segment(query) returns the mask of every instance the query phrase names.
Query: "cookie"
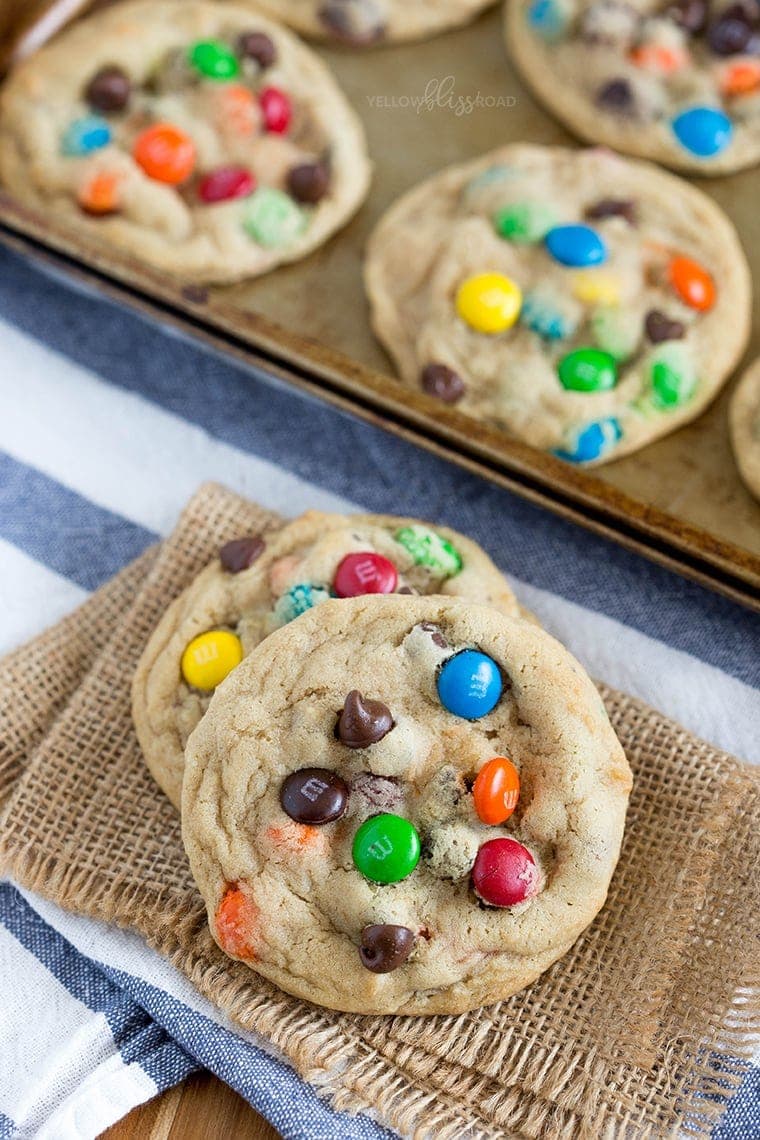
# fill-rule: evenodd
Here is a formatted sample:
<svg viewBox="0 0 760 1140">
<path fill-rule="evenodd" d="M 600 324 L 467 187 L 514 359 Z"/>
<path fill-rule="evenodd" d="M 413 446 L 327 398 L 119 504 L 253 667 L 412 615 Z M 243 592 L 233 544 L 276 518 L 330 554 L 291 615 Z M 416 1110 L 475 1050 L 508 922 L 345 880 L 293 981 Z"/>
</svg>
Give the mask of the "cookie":
<svg viewBox="0 0 760 1140">
<path fill-rule="evenodd" d="M 732 397 L 729 412 L 731 439 L 735 459 L 744 483 L 755 497 L 760 499 L 760 359 L 757 359 L 743 374 Z"/>
<path fill-rule="evenodd" d="M 705 175 L 725 174 L 760 162 L 760 3 L 756 0 L 730 0 L 716 3 L 705 0 L 551 0 L 512 0 L 506 7 L 507 33 L 512 57 L 530 87 L 551 113 L 582 138 L 680 169 Z"/>
<path fill-rule="evenodd" d="M 92 238 L 125 251 L 159 269 L 202 283 L 233 281 L 258 275 L 310 253 L 348 221 L 366 196 L 371 175 L 362 126 L 324 64 L 292 35 L 250 7 L 188 0 L 141 0 L 111 7 L 71 28 L 17 69 L 6 84 L 0 103 L 0 178 L 23 203 L 56 214 Z"/>
<path fill-rule="evenodd" d="M 556 641 L 536 626 L 489 608 L 443 597 L 399 597 L 330 602 L 269 637 L 219 689 L 188 743 L 183 798 L 183 837 L 195 879 L 207 905 L 211 931 L 222 949 L 291 994 L 333 1009 L 378 1014 L 453 1014 L 498 1001 L 525 987 L 567 951 L 603 905 L 620 848 L 632 775 L 598 693 L 580 666 Z"/>
<path fill-rule="evenodd" d="M 381 516 L 343 516 L 311 511 L 273 534 L 244 537 L 223 547 L 219 556 L 168 609 L 146 646 L 133 680 L 133 719 L 145 759 L 156 780 L 177 808 L 180 803 L 185 743 L 209 704 L 215 686 L 264 638 L 310 608 L 336 596 L 347 597 L 370 593 L 441 593 L 489 604 L 510 615 L 522 612 L 502 574 L 476 543 L 444 527 L 432 528 L 415 520 Z"/>
<path fill-rule="evenodd" d="M 451 167 L 404 195 L 383 217 L 369 241 L 365 275 L 374 328 L 408 384 L 572 463 L 601 463 L 632 452 L 698 416 L 713 399 L 741 355 L 748 337 L 751 317 L 750 271 L 731 222 L 707 196 L 677 177 L 599 149 L 579 150 L 512 144 L 466 165 Z"/>
<path fill-rule="evenodd" d="M 493 5 L 493 0 L 405 0 L 257 0 L 258 7 L 307 36 L 340 43 L 350 47 L 363 47 L 427 37 L 446 29 L 465 24 L 486 8 Z"/>
</svg>

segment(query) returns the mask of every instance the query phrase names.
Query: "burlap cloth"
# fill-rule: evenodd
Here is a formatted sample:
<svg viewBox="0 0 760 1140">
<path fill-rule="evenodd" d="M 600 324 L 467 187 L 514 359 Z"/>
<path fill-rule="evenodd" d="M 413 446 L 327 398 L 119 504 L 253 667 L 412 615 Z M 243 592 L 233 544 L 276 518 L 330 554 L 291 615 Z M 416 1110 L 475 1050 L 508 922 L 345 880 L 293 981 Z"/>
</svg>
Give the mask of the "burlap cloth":
<svg viewBox="0 0 760 1140">
<path fill-rule="evenodd" d="M 695 1136 L 708 1134 L 748 1067 L 750 1052 L 760 1037 L 760 776 L 647 707 L 603 685 L 599 688 L 636 775 L 625 844 L 606 908 L 573 950 L 529 990 L 495 1006 L 458 1017 L 384 1018 L 336 1014 L 292 999 L 220 953 L 208 933 L 205 912 L 186 865 L 177 816 L 143 765 L 130 719 L 130 678 L 143 644 L 161 612 L 226 538 L 278 524 L 276 517 L 220 488 L 208 485 L 200 490 L 159 552 L 149 551 L 61 624 L 2 662 L 0 681 L 0 793 L 16 784 L 5 806 L 0 851 L 3 870 L 21 884 L 81 913 L 137 929 L 240 1025 L 261 1032 L 340 1109 L 366 1110 L 397 1131 L 441 1140 L 518 1135 L 540 1138 L 672 1136 L 684 1127 Z"/>
</svg>

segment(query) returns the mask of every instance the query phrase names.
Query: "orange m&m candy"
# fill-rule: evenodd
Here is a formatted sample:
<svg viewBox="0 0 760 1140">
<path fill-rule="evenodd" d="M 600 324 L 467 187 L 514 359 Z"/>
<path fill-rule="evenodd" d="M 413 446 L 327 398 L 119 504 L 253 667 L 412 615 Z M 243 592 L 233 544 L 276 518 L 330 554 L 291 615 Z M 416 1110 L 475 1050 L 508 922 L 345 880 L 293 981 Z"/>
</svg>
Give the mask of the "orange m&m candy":
<svg viewBox="0 0 760 1140">
<path fill-rule="evenodd" d="M 169 123 L 158 123 L 143 131 L 136 139 L 133 150 L 134 158 L 148 176 L 157 181 L 173 185 L 184 182 L 193 172 L 196 156 L 195 145 L 190 137 L 183 131 Z"/>
<path fill-rule="evenodd" d="M 252 945 L 252 935 L 258 916 L 258 910 L 239 885 L 230 885 L 226 890 L 216 913 L 215 922 L 218 941 L 227 954 L 244 959 L 253 959 L 255 955 Z"/>
<path fill-rule="evenodd" d="M 660 73 L 665 75 L 673 73 L 684 68 L 689 63 L 689 55 L 685 50 L 656 44 L 644 44 L 632 50 L 629 56 L 632 62 L 643 69 Z"/>
<path fill-rule="evenodd" d="M 502 757 L 497 757 L 488 761 L 480 771 L 473 786 L 473 796 L 475 809 L 481 821 L 489 825 L 498 825 L 506 821 L 513 813 L 519 800 L 520 780 L 518 771 L 509 759 Z"/>
<path fill-rule="evenodd" d="M 716 290 L 713 278 L 700 264 L 686 257 L 676 256 L 670 263 L 668 276 L 671 285 L 683 301 L 692 308 L 701 311 L 707 311 L 713 307 L 716 297 Z"/>
<path fill-rule="evenodd" d="M 721 78 L 721 90 L 727 97 L 735 97 L 750 94 L 760 89 L 760 60 L 750 58 L 732 63 L 725 71 Z"/>
<path fill-rule="evenodd" d="M 120 175 L 115 172 L 104 170 L 96 173 L 80 186 L 77 197 L 78 203 L 85 212 L 95 215 L 106 215 L 117 211 L 120 205 L 119 194 Z"/>
</svg>

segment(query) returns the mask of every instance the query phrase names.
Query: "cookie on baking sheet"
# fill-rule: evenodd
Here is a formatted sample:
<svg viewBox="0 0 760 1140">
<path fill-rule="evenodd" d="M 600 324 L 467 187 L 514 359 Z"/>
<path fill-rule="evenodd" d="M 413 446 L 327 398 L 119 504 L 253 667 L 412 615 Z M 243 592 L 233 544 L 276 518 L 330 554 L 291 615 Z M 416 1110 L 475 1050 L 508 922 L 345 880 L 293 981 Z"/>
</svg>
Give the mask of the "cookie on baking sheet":
<svg viewBox="0 0 760 1140">
<path fill-rule="evenodd" d="M 0 99 L 0 178 L 25 203 L 59 215 L 107 244 L 111 244 L 160 269 L 199 282 L 232 281 L 260 274 L 311 252 L 349 220 L 368 192 L 370 169 L 362 126 L 325 65 L 290 33 L 246 5 L 208 3 L 201 0 L 138 0 L 114 6 L 68 29 L 14 72 Z"/>
<path fill-rule="evenodd" d="M 441 593 L 489 604 L 510 615 L 522 613 L 505 579 L 478 544 L 445 527 L 430 527 L 415 520 L 383 516 L 347 516 L 310 511 L 280 530 L 264 536 L 243 537 L 224 546 L 217 557 L 167 610 L 145 648 L 133 681 L 133 717 L 139 741 L 151 773 L 175 805 L 180 804 L 185 742 L 207 708 L 215 687 L 262 639 L 308 609 L 333 597 L 347 597 L 371 593 Z"/>
<path fill-rule="evenodd" d="M 398 597 L 329 602 L 268 638 L 219 689 L 188 743 L 182 806 L 184 843 L 219 946 L 288 992 L 327 1007 L 364 1013 L 451 1014 L 495 1002 L 523 988 L 568 950 L 603 905 L 621 845 L 632 774 L 597 691 L 578 663 L 541 628 L 489 608 L 440 597 Z"/>
<path fill-rule="evenodd" d="M 258 7 L 307 36 L 334 41 L 353 47 L 362 47 L 426 37 L 446 29 L 465 24 L 486 8 L 493 6 L 495 0 L 257 0 Z"/>
<path fill-rule="evenodd" d="M 760 500 L 760 357 L 743 374 L 732 397 L 729 412 L 731 438 L 734 455 L 743 481 L 754 496 Z"/>
<path fill-rule="evenodd" d="M 750 330 L 751 286 L 748 266 L 731 222 L 707 196 L 677 177 L 601 149 L 572 150 L 513 143 L 465 165 L 451 167 L 404 195 L 385 213 L 369 241 L 365 274 L 374 328 L 407 383 L 505 430 L 522 441 L 576 463 L 601 463 L 633 451 L 697 417 L 713 399 L 741 355 Z"/>
<path fill-rule="evenodd" d="M 507 36 L 513 60 L 536 95 L 558 119 L 583 138 L 680 169 L 707 175 L 725 174 L 760 162 L 760 0 L 511 0 L 506 6 Z"/>
</svg>

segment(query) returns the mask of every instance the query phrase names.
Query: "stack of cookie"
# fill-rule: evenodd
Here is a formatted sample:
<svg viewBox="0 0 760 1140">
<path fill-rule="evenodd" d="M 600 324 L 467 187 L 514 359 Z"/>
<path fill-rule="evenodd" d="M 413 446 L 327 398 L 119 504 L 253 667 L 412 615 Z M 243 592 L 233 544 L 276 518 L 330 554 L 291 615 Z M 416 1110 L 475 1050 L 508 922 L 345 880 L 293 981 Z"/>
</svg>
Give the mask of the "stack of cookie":
<svg viewBox="0 0 760 1140">
<path fill-rule="evenodd" d="M 416 521 L 382 516 L 332 516 L 311 512 L 266 538 L 254 534 L 229 543 L 166 612 L 141 658 L 133 684 L 133 717 L 149 769 L 183 815 L 183 839 L 214 937 L 223 950 L 296 996 L 334 1009 L 380 1013 L 455 1013 L 497 1001 L 527 985 L 568 950 L 603 905 L 621 845 L 632 774 L 595 688 L 579 664 L 523 611 L 489 556 L 463 535 Z"/>
</svg>

